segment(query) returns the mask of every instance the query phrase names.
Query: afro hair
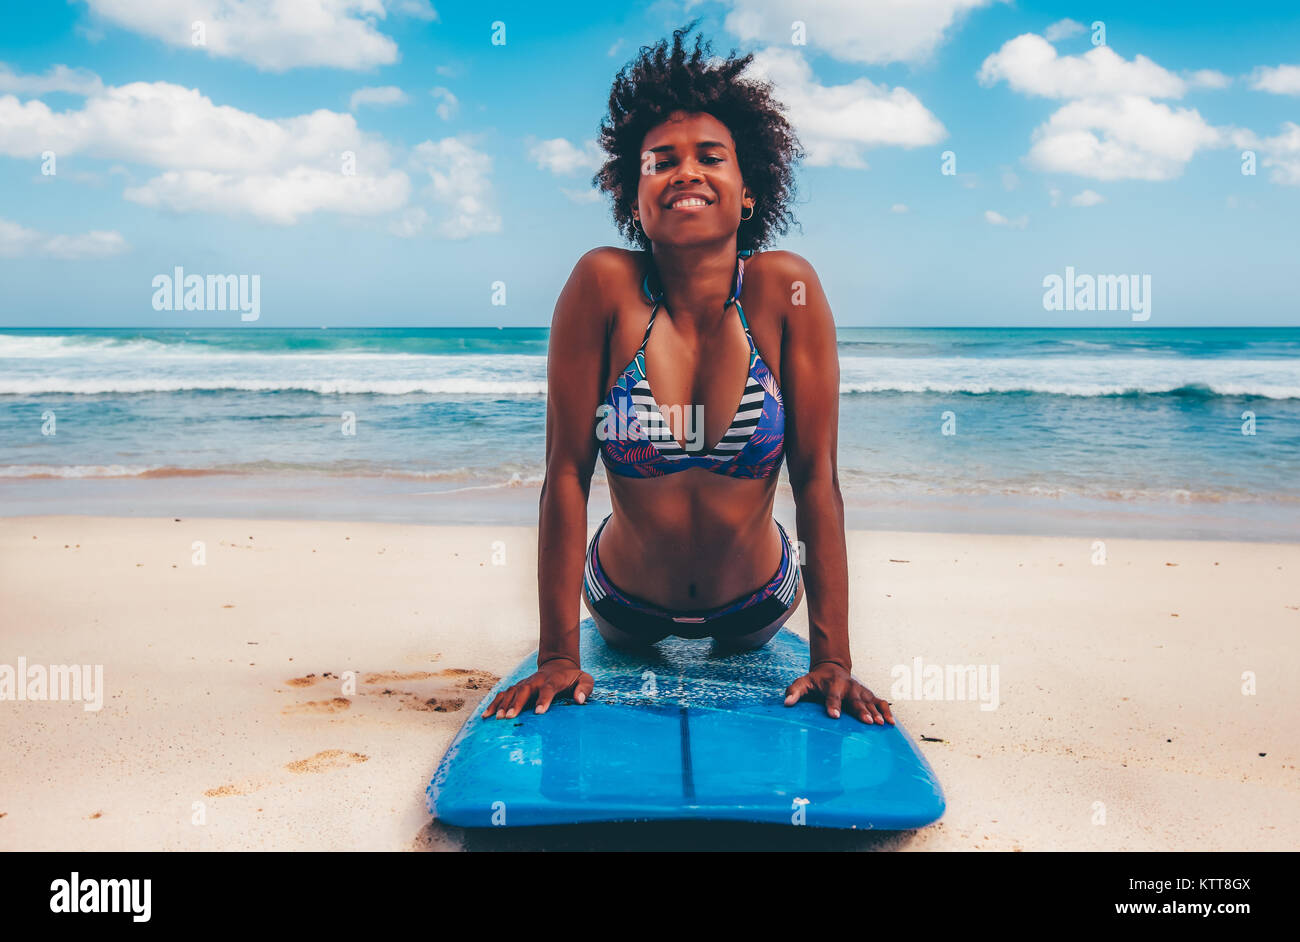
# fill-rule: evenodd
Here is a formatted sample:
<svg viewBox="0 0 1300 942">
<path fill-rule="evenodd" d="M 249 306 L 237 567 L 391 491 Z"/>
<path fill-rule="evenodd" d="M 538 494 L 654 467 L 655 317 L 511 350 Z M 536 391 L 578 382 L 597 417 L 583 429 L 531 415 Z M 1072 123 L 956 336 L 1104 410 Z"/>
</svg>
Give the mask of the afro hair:
<svg viewBox="0 0 1300 942">
<path fill-rule="evenodd" d="M 609 98 L 609 112 L 600 125 L 599 142 L 607 157 L 591 182 L 611 196 L 614 219 L 621 234 L 647 251 L 651 244 L 642 231 L 633 226 L 632 207 L 636 201 L 642 164 L 640 149 L 647 133 L 677 111 L 709 114 L 726 126 L 734 139 L 741 177 L 757 198 L 752 217 L 741 221 L 737 238 L 739 250 L 759 250 L 797 223 L 788 208 L 794 193 L 793 163 L 805 156 L 779 101 L 773 99 L 771 83 L 739 77 L 753 60 L 753 53 L 737 58 L 734 50 L 724 61 L 711 57 L 711 44 L 697 34 L 693 52 L 682 42 L 699 20 L 673 31 L 671 49 L 667 40 L 639 49 L 639 55 L 616 75 Z"/>
</svg>

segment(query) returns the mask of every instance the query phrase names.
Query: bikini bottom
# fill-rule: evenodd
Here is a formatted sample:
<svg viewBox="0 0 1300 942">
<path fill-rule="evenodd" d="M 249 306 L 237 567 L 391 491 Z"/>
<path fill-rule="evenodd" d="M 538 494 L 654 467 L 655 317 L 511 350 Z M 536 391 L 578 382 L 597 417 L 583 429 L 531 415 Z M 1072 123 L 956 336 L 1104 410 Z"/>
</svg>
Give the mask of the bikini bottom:
<svg viewBox="0 0 1300 942">
<path fill-rule="evenodd" d="M 601 567 L 597 548 L 600 536 L 608 520 L 607 516 L 593 537 L 588 548 L 584 578 L 584 593 L 589 608 L 619 630 L 655 642 L 670 634 L 687 638 L 733 638 L 751 634 L 775 622 L 792 607 L 797 596 L 801 577 L 795 549 L 783 527 L 777 522 L 782 538 L 782 557 L 776 572 L 758 589 L 726 605 L 713 609 L 694 611 L 670 611 L 624 593 L 610 580 Z"/>
</svg>

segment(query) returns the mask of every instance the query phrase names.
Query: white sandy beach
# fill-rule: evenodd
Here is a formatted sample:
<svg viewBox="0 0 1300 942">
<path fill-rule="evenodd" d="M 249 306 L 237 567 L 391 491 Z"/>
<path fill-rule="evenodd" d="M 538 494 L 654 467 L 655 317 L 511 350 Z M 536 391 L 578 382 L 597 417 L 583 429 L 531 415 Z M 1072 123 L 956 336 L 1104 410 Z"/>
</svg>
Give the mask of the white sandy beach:
<svg viewBox="0 0 1300 942">
<path fill-rule="evenodd" d="M 1300 544 L 1106 539 L 1106 565 L 1094 565 L 1093 539 L 856 531 L 849 536 L 854 673 L 882 696 L 889 697 L 891 667 L 914 663 L 997 665 L 1000 705 L 988 712 L 972 701 L 894 700 L 895 714 L 920 745 L 944 786 L 949 810 L 937 826 L 898 834 L 839 834 L 791 828 L 607 826 L 539 832 L 468 832 L 430 822 L 423 791 L 444 748 L 483 693 L 536 645 L 535 531 L 521 526 L 438 527 L 370 523 L 42 516 L 0 519 L 0 664 L 103 664 L 103 709 L 87 712 L 80 703 L 0 700 L 0 850 L 616 848 L 663 840 L 675 847 L 797 847 L 1032 850 L 1283 850 L 1300 844 L 1300 692 L 1293 677 L 1300 646 Z M 1255 672 L 1256 693 L 1243 695 L 1243 672 Z M 806 635 L 806 606 L 789 625 Z M 357 672 L 356 692 L 343 689 L 345 671 Z M 195 541 L 204 543 L 205 565 L 194 565 Z"/>
</svg>

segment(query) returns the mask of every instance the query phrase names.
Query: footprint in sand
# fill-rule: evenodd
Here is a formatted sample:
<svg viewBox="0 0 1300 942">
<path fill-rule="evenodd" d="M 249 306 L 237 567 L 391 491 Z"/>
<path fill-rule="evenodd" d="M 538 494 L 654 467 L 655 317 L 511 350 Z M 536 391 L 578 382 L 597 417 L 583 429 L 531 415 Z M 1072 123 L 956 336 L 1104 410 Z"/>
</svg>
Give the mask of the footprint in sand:
<svg viewBox="0 0 1300 942">
<path fill-rule="evenodd" d="M 468 669 L 450 668 L 437 672 L 437 676 L 455 680 L 455 686 L 470 690 L 490 689 L 500 678 L 498 676 L 485 671 Z"/>
<path fill-rule="evenodd" d="M 319 752 L 307 758 L 288 763 L 285 768 L 292 772 L 299 774 L 324 772 L 342 768 L 368 761 L 369 757 L 360 753 L 331 749 Z"/>
<path fill-rule="evenodd" d="M 370 685 L 398 681 L 423 680 L 439 676 L 442 672 L 417 671 L 413 672 L 383 671 L 385 672 L 372 672 L 364 674 L 361 679 L 361 683 Z"/>
<path fill-rule="evenodd" d="M 425 699 L 415 694 L 409 694 L 403 703 L 405 707 L 421 710 L 437 712 L 454 712 L 462 709 L 465 704 L 464 698 L 446 698 L 434 697 Z"/>
<path fill-rule="evenodd" d="M 379 689 L 360 689 L 355 696 L 394 698 L 399 708 L 430 712 L 452 713 L 464 709 L 467 699 L 461 692 L 490 689 L 499 679 L 496 675 L 480 670 L 460 668 L 450 668 L 437 671 L 373 671 L 360 674 L 360 686 Z M 344 697 L 336 697 L 330 700 L 312 701 L 287 706 L 280 711 L 284 715 L 319 715 L 340 713 L 351 709 L 354 701 Z M 318 675 L 314 673 L 285 681 L 286 685 L 299 688 L 313 685 L 325 679 L 339 679 L 332 671 Z M 399 683 L 405 689 L 395 689 Z"/>
<path fill-rule="evenodd" d="M 246 795 L 259 790 L 267 785 L 266 781 L 243 780 L 239 782 L 227 784 L 206 790 L 203 795 L 208 798 L 219 798 Z"/>
<path fill-rule="evenodd" d="M 289 705 L 282 709 L 281 713 L 285 715 L 308 714 L 324 714 L 344 712 L 351 708 L 352 702 L 346 697 L 336 697 L 330 700 L 312 701 Z"/>
<path fill-rule="evenodd" d="M 420 672 L 416 674 L 402 674 L 394 672 L 379 673 L 367 675 L 362 682 L 375 683 L 391 680 L 414 680 L 435 679 L 445 682 L 450 681 L 455 690 L 472 690 L 489 689 L 500 678 L 488 672 L 470 669 L 450 668 L 435 672 Z M 434 712 L 454 712 L 464 709 L 466 698 L 454 694 L 448 695 L 436 690 L 433 694 L 386 689 L 382 692 L 386 695 L 400 694 L 403 699 L 399 702 L 403 708 Z"/>
<path fill-rule="evenodd" d="M 306 758 L 293 761 L 285 765 L 285 769 L 296 774 L 328 772 L 349 767 L 368 761 L 369 756 L 360 753 L 334 749 L 319 752 Z M 203 794 L 205 798 L 219 798 L 248 795 L 276 782 L 269 779 L 247 779 L 237 782 L 227 784 L 206 790 Z"/>
</svg>

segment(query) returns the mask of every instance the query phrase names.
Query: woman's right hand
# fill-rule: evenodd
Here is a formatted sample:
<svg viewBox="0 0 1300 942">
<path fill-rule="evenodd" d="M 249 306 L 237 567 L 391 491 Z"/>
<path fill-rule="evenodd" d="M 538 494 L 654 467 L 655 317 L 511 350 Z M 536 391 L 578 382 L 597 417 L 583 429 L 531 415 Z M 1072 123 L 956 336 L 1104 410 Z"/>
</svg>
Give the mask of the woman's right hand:
<svg viewBox="0 0 1300 942">
<path fill-rule="evenodd" d="M 566 658 L 553 658 L 541 664 L 536 672 L 527 678 L 498 693 L 480 717 L 485 718 L 495 714 L 495 718 L 512 718 L 536 700 L 535 714 L 545 713 L 556 694 L 572 694 L 577 703 L 584 704 L 594 687 L 594 679 L 574 662 Z"/>
</svg>

